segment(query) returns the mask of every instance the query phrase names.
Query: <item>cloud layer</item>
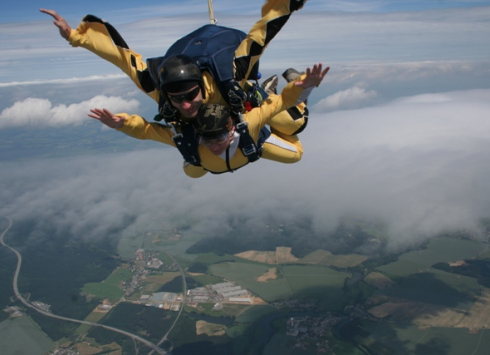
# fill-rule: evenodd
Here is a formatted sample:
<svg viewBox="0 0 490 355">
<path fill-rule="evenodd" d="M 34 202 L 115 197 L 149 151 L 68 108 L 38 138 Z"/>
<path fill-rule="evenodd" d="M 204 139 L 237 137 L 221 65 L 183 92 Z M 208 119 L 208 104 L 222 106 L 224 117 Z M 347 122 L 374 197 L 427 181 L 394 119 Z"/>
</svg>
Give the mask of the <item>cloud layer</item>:
<svg viewBox="0 0 490 355">
<path fill-rule="evenodd" d="M 19 221 L 32 217 L 69 230 L 76 236 L 100 238 L 115 228 L 126 227 L 124 234 L 158 227 L 163 220 L 191 220 L 195 231 L 211 234 L 215 231 L 230 228 L 231 221 L 239 216 L 246 223 L 267 223 L 271 218 L 288 221 L 305 218 L 312 220 L 317 231 L 327 233 L 335 228 L 342 217 L 361 218 L 367 220 L 380 220 L 386 223 L 392 246 L 405 246 L 443 231 L 466 228 L 478 231 L 478 222 L 490 209 L 490 190 L 488 153 L 490 146 L 488 138 L 490 103 L 490 89 L 418 95 L 399 99 L 377 107 L 312 114 L 309 126 L 301 136 L 305 151 L 302 162 L 292 165 L 284 165 L 264 160 L 250 165 L 232 174 L 209 175 L 197 180 L 186 178 L 181 169 L 181 157 L 171 148 L 83 158 L 44 160 L 27 165 L 20 163 L 7 163 L 1 173 L 1 197 L 4 204 L 0 209 L 0 215 L 7 215 Z"/>
<path fill-rule="evenodd" d="M 134 99 L 127 101 L 119 97 L 107 97 L 103 95 L 98 95 L 89 100 L 75 104 L 67 105 L 62 104 L 54 106 L 48 99 L 30 98 L 17 102 L 10 107 L 3 110 L 0 114 L 0 129 L 11 127 L 27 126 L 31 127 L 42 126 L 48 126 L 55 127 L 67 125 L 78 125 L 92 119 L 87 116 L 91 108 L 107 108 L 113 112 L 132 112 L 136 111 L 139 105 L 138 101 Z"/>
</svg>

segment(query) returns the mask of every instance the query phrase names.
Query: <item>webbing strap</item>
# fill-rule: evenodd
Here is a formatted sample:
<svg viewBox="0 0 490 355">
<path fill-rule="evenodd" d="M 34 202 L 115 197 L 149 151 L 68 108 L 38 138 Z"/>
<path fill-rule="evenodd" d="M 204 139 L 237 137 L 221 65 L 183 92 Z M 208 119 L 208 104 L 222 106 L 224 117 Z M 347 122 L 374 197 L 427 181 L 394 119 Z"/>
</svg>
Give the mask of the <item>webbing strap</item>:
<svg viewBox="0 0 490 355">
<path fill-rule="evenodd" d="M 208 6 L 210 21 L 211 24 L 215 25 L 217 22 L 217 21 L 214 16 L 212 1 L 213 0 L 208 0 Z"/>
<path fill-rule="evenodd" d="M 176 129 L 174 124 L 171 124 L 172 128 L 171 129 L 173 134 L 172 139 L 186 162 L 196 166 L 200 166 L 200 158 L 198 152 L 198 141 L 194 135 L 192 125 L 188 124 L 183 124 L 181 127 L 181 133 L 178 133 Z"/>
</svg>

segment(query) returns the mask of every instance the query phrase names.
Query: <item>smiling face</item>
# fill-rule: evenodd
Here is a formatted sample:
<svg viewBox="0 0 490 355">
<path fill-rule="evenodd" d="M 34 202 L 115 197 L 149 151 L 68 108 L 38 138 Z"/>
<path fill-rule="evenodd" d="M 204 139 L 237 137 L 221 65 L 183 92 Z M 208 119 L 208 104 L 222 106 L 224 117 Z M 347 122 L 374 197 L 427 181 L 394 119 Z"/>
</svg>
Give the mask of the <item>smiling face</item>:
<svg viewBox="0 0 490 355">
<path fill-rule="evenodd" d="M 187 118 L 195 118 L 203 102 L 203 98 L 200 86 L 196 84 L 196 85 L 187 90 L 180 92 L 175 93 L 167 92 L 167 95 L 170 100 L 172 104 L 181 114 L 183 116 Z"/>
<path fill-rule="evenodd" d="M 232 140 L 235 131 L 235 127 L 233 126 L 230 131 L 225 133 L 221 136 L 213 139 L 200 138 L 199 144 L 204 146 L 208 148 L 214 155 L 221 155 L 229 146 Z"/>
</svg>

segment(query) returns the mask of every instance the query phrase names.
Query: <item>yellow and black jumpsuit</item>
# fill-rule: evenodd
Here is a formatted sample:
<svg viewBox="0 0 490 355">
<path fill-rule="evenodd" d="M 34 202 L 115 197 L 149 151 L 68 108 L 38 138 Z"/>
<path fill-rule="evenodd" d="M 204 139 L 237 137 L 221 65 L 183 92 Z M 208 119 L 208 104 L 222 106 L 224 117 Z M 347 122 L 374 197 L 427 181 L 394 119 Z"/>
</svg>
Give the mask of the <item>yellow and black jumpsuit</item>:
<svg viewBox="0 0 490 355">
<path fill-rule="evenodd" d="M 283 89 L 280 95 L 276 95 L 265 101 L 259 106 L 244 114 L 244 121 L 248 122 L 248 128 L 253 141 L 257 143 L 261 129 L 268 124 L 273 117 L 296 104 L 305 90 L 291 82 Z M 201 177 L 208 172 L 219 173 L 236 170 L 248 164 L 249 160 L 240 149 L 236 149 L 224 158 L 214 155 L 206 146 L 199 146 L 198 151 L 201 166 L 185 165 L 183 170 L 189 177 L 196 178 Z M 172 128 L 164 126 L 156 122 L 148 122 L 140 116 L 122 113 L 117 115 L 125 118 L 123 127 L 118 130 L 132 137 L 143 140 L 148 139 L 175 146 Z M 292 163 L 299 161 L 303 152 L 301 144 L 296 135 L 288 136 L 289 140 L 279 143 L 273 140 L 281 139 L 280 136 L 271 135 L 272 139 L 266 140 L 262 147 L 262 157 L 266 159 Z M 287 150 L 289 154 L 284 154 L 283 150 Z M 284 146 L 278 149 L 278 145 Z M 238 140 L 239 136 L 234 138 Z"/>
<path fill-rule="evenodd" d="M 127 74 L 138 87 L 158 103 L 160 94 L 150 77 L 146 62 L 141 55 L 132 50 L 112 25 L 92 15 L 86 15 L 75 31 L 73 28 L 68 40 L 73 47 L 82 47 L 91 51 L 102 58 L 114 64 Z M 236 50 L 234 62 L 235 76 L 243 87 L 253 67 L 269 43 L 287 21 L 292 13 L 301 8 L 306 0 L 269 0 L 262 6 L 262 18 L 256 23 Z M 294 152 L 292 147 L 302 147 L 295 133 L 301 130 L 306 123 L 307 110 L 304 103 L 300 103 L 292 107 L 288 107 L 271 118 L 268 123 L 273 133 L 272 141 L 276 138 L 277 152 L 269 156 L 264 150 L 263 158 L 274 160 L 286 163 L 294 162 L 291 156 L 295 156 L 298 161 L 301 157 L 298 151 Z M 222 96 L 211 74 L 203 70 L 204 96 L 204 103 L 228 104 Z"/>
</svg>

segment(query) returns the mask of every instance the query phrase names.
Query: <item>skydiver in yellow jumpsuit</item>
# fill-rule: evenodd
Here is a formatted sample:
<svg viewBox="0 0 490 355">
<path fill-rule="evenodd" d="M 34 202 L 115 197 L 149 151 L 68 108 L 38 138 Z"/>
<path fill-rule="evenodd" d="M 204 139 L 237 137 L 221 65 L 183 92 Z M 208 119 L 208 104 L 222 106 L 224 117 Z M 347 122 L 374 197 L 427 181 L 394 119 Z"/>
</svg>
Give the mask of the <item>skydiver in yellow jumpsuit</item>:
<svg viewBox="0 0 490 355">
<path fill-rule="evenodd" d="M 183 170 L 189 177 L 196 178 L 201 177 L 208 172 L 221 173 L 235 170 L 249 163 L 242 150 L 238 149 L 241 137 L 233 121 L 230 117 L 230 110 L 225 106 L 217 104 L 202 104 L 198 110 L 193 124 L 198 135 L 200 166 L 186 165 Z M 307 99 L 304 95 L 320 84 L 330 67 L 322 70 L 322 64 L 315 64 L 312 69 L 308 68 L 305 75 L 300 79 L 290 83 L 282 90 L 281 94 L 268 99 L 259 106 L 244 114 L 244 120 L 248 125 L 250 135 L 257 145 L 261 129 L 277 114 L 293 106 L 300 100 Z M 155 122 L 150 123 L 138 115 L 118 114 L 114 115 L 106 109 L 92 109 L 89 116 L 94 118 L 109 126 L 135 138 L 155 140 L 175 147 L 172 129 Z M 266 140 L 261 147 L 263 158 L 270 159 L 275 153 L 275 142 Z M 284 161 L 291 163 L 300 160 L 302 149 L 298 139 L 291 141 L 297 151 L 290 154 L 291 161 Z"/>
<path fill-rule="evenodd" d="M 131 50 L 113 27 L 104 21 L 90 15 L 86 16 L 76 30 L 71 29 L 61 16 L 52 10 L 41 9 L 40 11 L 51 15 L 62 36 L 70 42 L 73 47 L 81 46 L 116 65 L 127 74 L 138 87 L 158 102 L 161 94 L 150 78 L 146 63 L 140 55 Z M 262 8 L 262 18 L 253 27 L 249 34 L 236 50 L 234 63 L 236 79 L 243 85 L 266 46 L 288 19 L 292 12 L 302 7 L 304 0 L 297 1 L 291 0 L 268 0 Z M 306 123 L 306 108 L 303 102 L 287 111 L 283 111 L 270 119 L 268 123 L 273 130 L 273 134 L 270 140 L 270 149 L 264 149 L 264 158 L 285 163 L 300 161 L 302 153 L 302 146 L 295 133 L 303 128 Z M 196 82 L 186 82 L 191 86 L 181 86 L 171 87 L 165 92 L 168 96 L 172 105 L 179 111 L 181 120 L 186 121 L 195 117 L 200 106 L 207 102 L 227 104 L 221 95 L 213 78 L 208 72 L 202 71 L 200 78 L 202 82 L 199 86 L 202 90 L 196 90 Z M 171 98 L 180 98 L 183 100 L 175 100 Z"/>
<path fill-rule="evenodd" d="M 160 99 L 160 92 L 151 79 L 147 64 L 140 54 L 134 52 L 128 45 L 112 25 L 92 15 L 88 15 L 83 18 L 76 30 L 72 29 L 60 15 L 53 10 L 40 9 L 41 12 L 51 15 L 54 19 L 54 24 L 59 28 L 61 36 L 67 40 L 73 47 L 82 47 L 91 51 L 102 58 L 114 64 L 127 74 L 138 87 L 158 103 Z M 252 28 L 235 52 L 234 66 L 235 70 L 235 78 L 243 88 L 251 72 L 266 47 L 287 21 L 293 12 L 302 8 L 306 0 L 267 0 L 261 10 L 262 17 Z M 287 135 L 292 135 L 305 125 L 306 105 L 302 103 L 291 109 L 289 116 L 286 111 L 271 120 L 270 126 L 275 128 L 275 122 L 278 122 L 276 130 Z M 197 99 L 201 103 L 216 103 L 229 105 L 222 96 L 212 76 L 206 71 L 202 71 L 203 91 Z M 173 106 L 179 110 L 183 121 L 190 121 L 197 114 L 196 109 L 191 112 L 181 105 L 176 105 L 172 102 Z"/>
</svg>

